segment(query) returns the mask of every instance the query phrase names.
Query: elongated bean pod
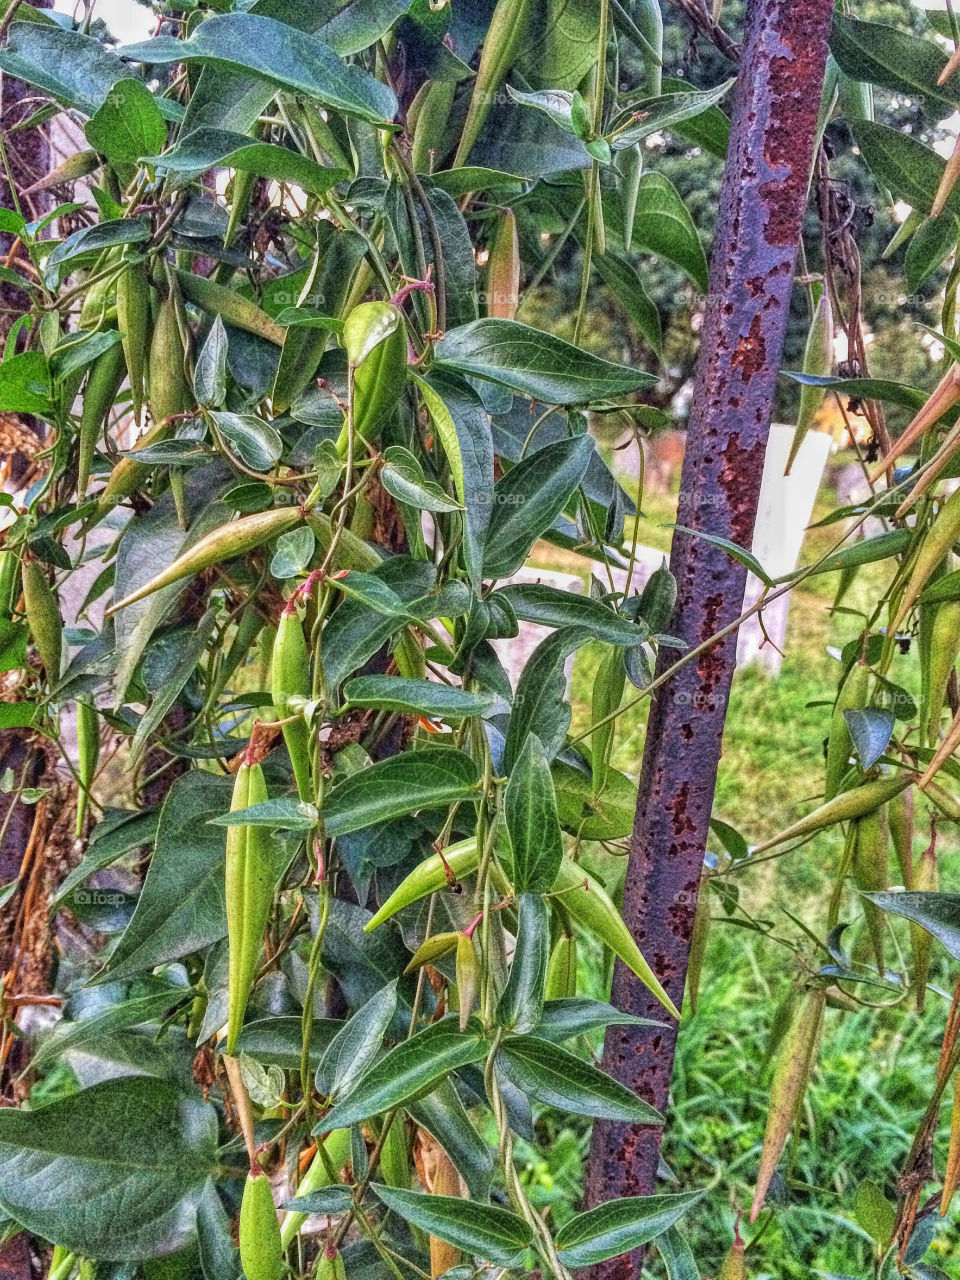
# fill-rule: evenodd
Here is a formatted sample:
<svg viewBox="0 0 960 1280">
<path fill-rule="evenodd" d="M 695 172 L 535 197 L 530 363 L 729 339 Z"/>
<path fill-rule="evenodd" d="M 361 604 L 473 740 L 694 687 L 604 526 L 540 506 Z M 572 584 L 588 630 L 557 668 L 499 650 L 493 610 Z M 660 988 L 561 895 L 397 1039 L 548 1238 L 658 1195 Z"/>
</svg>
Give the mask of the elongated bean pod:
<svg viewBox="0 0 960 1280">
<path fill-rule="evenodd" d="M 957 1187 L 960 1182 L 960 1070 L 955 1077 L 950 1139 L 940 1207 L 940 1217 L 946 1216 Z"/>
<path fill-rule="evenodd" d="M 900 626 L 938 566 L 960 535 L 960 490 L 956 490 L 945 502 L 923 538 L 891 628 L 894 632 Z"/>
<path fill-rule="evenodd" d="M 122 349 L 130 384 L 134 420 L 140 425 L 146 387 L 146 369 L 150 335 L 151 291 L 147 266 L 144 261 L 131 261 L 117 281 L 117 323 L 122 336 Z"/>
<path fill-rule="evenodd" d="M 914 829 L 914 793 L 911 789 L 900 792 L 888 802 L 887 809 L 891 841 L 904 887 L 908 889 L 912 888 L 912 849 Z"/>
<path fill-rule="evenodd" d="M 80 697 L 76 703 L 76 730 L 78 754 L 78 777 L 79 783 L 76 820 L 76 835 L 78 839 L 82 837 L 85 817 L 88 804 L 90 786 L 98 765 L 100 748 L 99 729 L 99 717 L 95 707 L 88 697 Z"/>
<path fill-rule="evenodd" d="M 490 246 L 487 267 L 487 316 L 511 320 L 515 318 L 519 303 L 520 271 L 519 244 L 516 217 L 512 210 L 506 209 L 498 215 L 495 231 Z"/>
<path fill-rule="evenodd" d="M 279 1225 L 269 1178 L 261 1171 L 251 1170 L 246 1179 L 241 1206 L 239 1232 L 240 1258 L 246 1280 L 279 1280 L 283 1273 L 283 1255 Z"/>
<path fill-rule="evenodd" d="M 58 601 L 47 580 L 45 573 L 37 562 L 29 561 L 24 564 L 22 570 L 22 583 L 25 611 L 31 634 L 44 667 L 47 681 L 51 686 L 60 679 L 63 650 L 63 628 Z"/>
<path fill-rule="evenodd" d="M 809 814 L 768 840 L 754 847 L 751 853 L 755 856 L 788 841 L 802 839 L 842 822 L 859 818 L 883 805 L 909 786 L 914 780 L 912 775 L 905 772 L 866 782 L 840 794 L 815 809 Z"/>
<path fill-rule="evenodd" d="M 960 601 L 947 601 L 936 606 L 932 621 L 928 654 L 928 673 L 923 683 L 925 696 L 922 700 L 921 711 L 921 731 L 925 745 L 932 746 L 936 743 L 949 680 L 960 654 Z"/>
<path fill-rule="evenodd" d="M 545 999 L 550 1000 L 571 997 L 576 994 L 577 978 L 577 947 L 575 935 L 571 932 L 562 932 L 554 945 L 549 959 L 545 987 Z"/>
<path fill-rule="evenodd" d="M 355 433 L 360 439 L 369 443 L 375 442 L 382 425 L 394 411 L 402 393 L 406 377 L 407 357 L 406 332 L 401 312 L 390 303 L 368 302 L 354 307 L 344 324 L 342 340 L 353 375 L 353 417 Z M 345 425 L 337 444 L 341 457 L 347 456 L 348 434 Z"/>
<path fill-rule="evenodd" d="M 447 847 L 442 854 L 435 853 L 419 864 L 402 882 L 364 926 L 366 933 L 371 931 L 390 918 L 404 907 L 448 886 L 448 869 L 457 879 L 471 874 L 479 868 L 480 852 L 475 837 L 470 837 L 460 842 Z"/>
<path fill-rule="evenodd" d="M 834 359 L 834 328 L 832 308 L 828 291 L 824 289 L 815 309 L 808 336 L 803 363 L 803 373 L 825 377 L 831 373 Z M 784 473 L 789 475 L 805 438 L 812 426 L 826 395 L 826 387 L 802 384 L 800 394 L 796 426 Z"/>
<path fill-rule="evenodd" d="M 77 490 L 78 496 L 82 501 L 88 487 L 91 468 L 96 447 L 108 415 L 113 405 L 123 380 L 125 367 L 124 355 L 120 346 L 115 345 L 104 352 L 95 360 L 89 372 L 83 396 L 79 429 Z"/>
<path fill-rule="evenodd" d="M 149 355 L 149 401 L 151 417 L 156 427 L 166 425 L 170 419 L 187 412 L 193 407 L 193 397 L 185 373 L 185 350 L 181 333 L 176 299 L 169 295 L 160 302 L 151 337 Z"/>
<path fill-rule="evenodd" d="M 889 831 L 885 805 L 857 819 L 852 861 L 853 878 L 858 888 L 866 892 L 885 891 L 889 886 Z M 883 941 L 885 928 L 885 913 L 871 901 L 865 899 L 863 905 L 868 930 L 878 969 L 882 976 L 885 971 Z"/>
<path fill-rule="evenodd" d="M 414 121 L 409 125 L 412 129 L 411 162 L 417 172 L 431 172 L 435 162 L 441 159 L 448 149 L 447 140 L 457 86 L 454 80 L 431 79 L 425 83 Z"/>
<path fill-rule="evenodd" d="M 508 73 L 527 35 L 535 7 L 534 0 L 499 0 L 492 16 L 483 47 L 471 99 L 453 164 L 455 168 L 464 166 L 474 145 L 482 130 L 497 95 L 502 89 Z"/>
<path fill-rule="evenodd" d="M 830 800 L 836 796 L 847 773 L 853 744 L 844 714 L 845 710 L 859 710 L 865 706 L 868 700 L 870 667 L 859 660 L 849 670 L 839 690 L 831 720 L 827 745 L 825 799 Z"/>
<path fill-rule="evenodd" d="M 808 991 L 798 1008 L 792 1025 L 782 1041 L 775 1065 L 758 1179 L 749 1220 L 754 1223 L 761 1210 L 787 1138 L 799 1112 L 815 1059 L 825 1009 L 825 994 L 822 988 L 815 988 Z"/>
<path fill-rule="evenodd" d="M 349 1160 L 351 1149 L 351 1130 L 347 1128 L 330 1131 L 321 1141 L 331 1169 L 338 1173 Z M 297 1197 L 304 1197 L 331 1184 L 332 1180 L 327 1171 L 327 1163 L 317 1152 L 297 1187 Z M 281 1228 L 281 1243 L 284 1250 L 290 1245 L 309 1215 L 304 1212 L 291 1210 L 285 1215 Z"/>
<path fill-rule="evenodd" d="M 933 935 L 916 923 L 911 923 L 910 929 L 913 958 L 913 972 L 916 1006 L 919 1013 L 923 1012 L 929 976 L 933 941 Z M 912 888 L 919 892 L 937 893 L 939 885 L 939 869 L 935 843 L 931 842 L 917 863 Z"/>
<path fill-rule="evenodd" d="M 289 754 L 300 799 L 306 802 L 311 801 L 311 780 L 309 728 L 301 715 L 291 718 L 289 703 L 290 696 L 309 697 L 311 688 L 309 656 L 302 626 L 292 598 L 281 614 L 274 643 L 271 670 L 273 703 L 280 716 L 289 719 L 282 726 L 283 737 Z"/>
<path fill-rule="evenodd" d="M 269 829 L 259 826 L 238 825 L 227 827 L 226 874 L 225 884 L 229 955 L 228 974 L 228 1015 L 226 1053 L 233 1055 L 261 953 L 264 935 L 273 900 L 272 849 Z M 237 772 L 231 806 L 232 812 L 266 801 L 269 797 L 260 765 L 243 762 Z"/>
</svg>

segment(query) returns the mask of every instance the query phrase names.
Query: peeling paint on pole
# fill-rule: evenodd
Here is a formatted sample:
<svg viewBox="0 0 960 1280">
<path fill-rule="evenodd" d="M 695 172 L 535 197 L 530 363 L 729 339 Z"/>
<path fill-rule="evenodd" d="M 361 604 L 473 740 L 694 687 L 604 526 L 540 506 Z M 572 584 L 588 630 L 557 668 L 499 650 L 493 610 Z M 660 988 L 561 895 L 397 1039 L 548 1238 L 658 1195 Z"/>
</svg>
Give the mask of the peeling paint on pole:
<svg viewBox="0 0 960 1280">
<path fill-rule="evenodd" d="M 744 44 L 711 265 L 710 284 L 680 491 L 688 526 L 750 548 L 808 187 L 833 0 L 748 0 Z M 736 648 L 735 632 L 684 667 L 662 690 L 651 708 L 624 904 L 624 917 L 644 954 L 677 1004 L 681 1002 Z M 670 566 L 678 581 L 680 602 L 669 629 L 693 648 L 738 617 L 747 573 L 734 559 L 701 539 L 677 533 Z M 661 1131 L 650 1127 L 600 1123 L 595 1126 L 587 1186 L 588 1205 L 616 1196 L 651 1194 L 655 1188 Z M 676 1040 L 674 1030 L 624 1027 L 607 1032 L 603 1066 L 658 1109 L 666 1108 Z M 658 1019 L 663 1009 L 619 963 L 614 976 L 613 1000 L 621 1009 Z M 594 1267 L 594 1280 L 625 1280 L 640 1274 L 642 1250 Z"/>
</svg>

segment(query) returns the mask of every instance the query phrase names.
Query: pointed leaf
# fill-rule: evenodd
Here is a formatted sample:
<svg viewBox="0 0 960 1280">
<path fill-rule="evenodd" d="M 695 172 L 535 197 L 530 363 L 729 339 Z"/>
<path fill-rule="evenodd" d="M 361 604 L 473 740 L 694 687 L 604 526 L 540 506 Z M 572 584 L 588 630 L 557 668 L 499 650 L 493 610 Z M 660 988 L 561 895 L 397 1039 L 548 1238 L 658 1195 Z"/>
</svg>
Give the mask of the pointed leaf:
<svg viewBox="0 0 960 1280">
<path fill-rule="evenodd" d="M 395 979 L 377 993 L 354 1014 L 329 1044 L 318 1068 L 316 1077 L 318 1089 L 327 1096 L 342 1099 L 371 1064 L 379 1052 L 385 1035 L 393 1019 L 397 1006 L 397 983 Z"/>
<path fill-rule="evenodd" d="M 610 644 L 631 647 L 644 642 L 649 634 L 646 625 L 628 620 L 593 598 L 541 584 L 517 583 L 500 588 L 489 597 L 490 602 L 506 598 L 519 620 L 557 628 L 579 625 L 589 628 L 596 639 Z"/>
<path fill-rule="evenodd" d="M 511 770 L 504 801 L 506 823 L 513 852 L 513 879 L 519 893 L 543 893 L 550 889 L 556 878 L 563 853 L 562 835 L 557 814 L 556 798 L 548 761 L 539 738 L 532 731 L 527 736 L 516 762 Z"/>
<path fill-rule="evenodd" d="M 557 631 L 541 643 L 527 661 L 518 683 L 504 748 L 504 767 L 509 773 L 519 757 L 528 733 L 533 732 L 539 739 L 549 760 L 556 755 L 566 735 L 571 713 L 569 704 L 565 701 L 566 683 L 563 667 L 566 658 L 592 638 L 592 632 L 586 627 L 570 627 Z"/>
<path fill-rule="evenodd" d="M 442 807 L 461 800 L 478 799 L 479 770 L 474 761 L 463 752 L 450 748 L 434 748 L 407 752 L 380 762 L 347 777 L 332 788 L 325 800 L 322 813 L 325 830 L 328 836 L 339 836 L 373 824 L 429 808 Z"/>
<path fill-rule="evenodd" d="M 193 176 L 215 167 L 228 167 L 279 182 L 296 184 L 312 194 L 322 194 L 349 176 L 345 169 L 323 166 L 289 147 L 254 140 L 240 133 L 206 126 L 197 129 L 181 139 L 173 149 L 162 154 L 140 153 L 148 162 L 167 172 Z M 156 146 L 150 149 L 158 152 L 161 148 Z"/>
<path fill-rule="evenodd" d="M 453 720 L 459 720 L 483 715 L 490 711 L 497 699 L 492 695 L 472 692 L 433 681 L 387 675 L 371 675 L 351 678 L 343 687 L 345 708 L 358 706 L 375 708 Z"/>
<path fill-rule="evenodd" d="M 669 1229 L 701 1198 L 701 1193 L 684 1193 L 675 1195 L 657 1195 L 645 1197 L 631 1197 L 609 1201 L 581 1214 L 564 1224 L 554 1236 L 561 1261 L 567 1266 L 578 1267 L 598 1263 L 640 1247 Z"/>
<path fill-rule="evenodd" d="M 640 178 L 633 232 L 633 243 L 665 258 L 683 270 L 702 293 L 706 293 L 708 288 L 708 270 L 706 256 L 695 225 L 677 190 L 664 175 L 658 172 L 648 172 Z"/>
<path fill-rule="evenodd" d="M 228 348 L 228 337 L 222 318 L 217 315 L 198 354 L 194 376 L 194 391 L 199 404 L 208 407 L 214 407 L 222 404 L 226 396 L 227 384 L 226 380 Z"/>
<path fill-rule="evenodd" d="M 927 892 L 871 892 L 863 895 L 883 910 L 899 915 L 916 923 L 937 939 L 954 958 L 960 959 L 960 894 Z"/>
<path fill-rule="evenodd" d="M 894 712 L 883 709 L 869 708 L 860 710 L 844 710 L 843 715 L 855 747 L 861 768 L 866 771 L 882 757 L 891 739 L 895 724 Z"/>
<path fill-rule="evenodd" d="M 84 131 L 88 142 L 112 165 L 136 165 L 142 157 L 162 149 L 166 142 L 167 129 L 157 101 L 142 80 L 128 76 L 114 84 L 104 100 L 86 125 Z"/>
<path fill-rule="evenodd" d="M 451 1196 L 435 1195 L 388 1187 L 374 1183 L 370 1187 L 388 1209 L 429 1234 L 499 1266 L 514 1266 L 532 1239 L 531 1229 L 522 1218 L 504 1209 Z"/>
<path fill-rule="evenodd" d="M 582 1060 L 557 1044 L 534 1036 L 510 1036 L 503 1041 L 497 1056 L 498 1063 L 506 1077 L 530 1098 L 562 1111 L 627 1123 L 662 1124 L 664 1117 L 617 1080 Z"/>
</svg>

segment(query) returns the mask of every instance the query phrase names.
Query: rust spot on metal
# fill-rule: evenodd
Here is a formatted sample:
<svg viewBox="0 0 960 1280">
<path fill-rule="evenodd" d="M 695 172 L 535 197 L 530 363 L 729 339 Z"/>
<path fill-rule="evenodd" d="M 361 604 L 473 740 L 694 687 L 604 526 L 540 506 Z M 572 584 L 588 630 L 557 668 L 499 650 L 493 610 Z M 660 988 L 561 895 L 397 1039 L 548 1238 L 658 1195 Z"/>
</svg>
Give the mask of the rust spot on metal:
<svg viewBox="0 0 960 1280">
<path fill-rule="evenodd" d="M 693 496 L 690 527 L 750 547 L 808 184 L 833 0 L 749 0 L 742 62 L 711 262 L 710 286 L 681 483 L 682 493 Z M 736 647 L 733 633 L 679 670 L 651 706 L 623 909 L 624 920 L 675 1003 L 681 1003 Z M 679 602 L 670 629 L 692 648 L 739 616 L 747 571 L 723 551 L 700 538 L 676 534 L 670 564 L 679 586 Z M 586 1197 L 588 1206 L 618 1196 L 654 1193 L 662 1130 L 601 1122 L 595 1126 Z M 603 1067 L 661 1111 L 667 1104 L 677 1028 L 621 1027 L 607 1032 Z M 647 1018 L 661 1019 L 663 1011 L 651 994 L 618 962 L 611 996 L 617 1007 Z M 642 1272 L 642 1249 L 593 1268 L 593 1280 L 632 1280 Z"/>
</svg>

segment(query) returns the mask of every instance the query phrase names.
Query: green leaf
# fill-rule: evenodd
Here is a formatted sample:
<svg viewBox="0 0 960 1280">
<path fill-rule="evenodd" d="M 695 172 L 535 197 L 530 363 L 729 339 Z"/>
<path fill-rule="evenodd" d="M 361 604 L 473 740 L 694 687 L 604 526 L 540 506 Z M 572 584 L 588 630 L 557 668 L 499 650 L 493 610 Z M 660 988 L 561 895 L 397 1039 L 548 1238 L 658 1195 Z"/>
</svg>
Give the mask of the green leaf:
<svg viewBox="0 0 960 1280">
<path fill-rule="evenodd" d="M 663 1124 L 663 1117 L 624 1085 L 555 1043 L 532 1036 L 510 1036 L 503 1041 L 497 1055 L 497 1063 L 508 1080 L 531 1098 L 560 1111 L 629 1123 Z"/>
<path fill-rule="evenodd" d="M 110 220 L 79 229 L 54 247 L 44 261 L 44 279 L 48 289 L 55 290 L 62 277 L 64 267 L 85 255 L 98 253 L 108 248 L 144 242 L 150 235 L 150 224 L 145 218 L 131 218 Z"/>
<path fill-rule="evenodd" d="M 610 253 L 594 255 L 593 263 L 600 277 L 610 290 L 637 329 L 659 356 L 663 353 L 661 318 L 657 307 L 645 290 L 641 277 L 630 263 Z"/>
<path fill-rule="evenodd" d="M 52 389 L 47 358 L 41 351 L 30 351 L 9 356 L 0 365 L 0 411 L 10 413 L 32 413 L 44 417 L 50 414 Z"/>
<path fill-rule="evenodd" d="M 279 581 L 297 577 L 306 572 L 314 556 L 316 541 L 314 533 L 309 525 L 283 533 L 277 540 L 275 550 L 270 563 L 270 574 Z"/>
<path fill-rule="evenodd" d="M 15 622 L 11 619 L 0 616 L 0 672 L 23 669 L 26 665 L 27 645 L 29 634 L 29 627 L 24 623 Z"/>
<path fill-rule="evenodd" d="M 499 1266 L 515 1266 L 532 1239 L 532 1231 L 522 1218 L 504 1209 L 455 1197 L 417 1192 L 373 1183 L 370 1187 L 386 1207 L 422 1230 L 468 1252 Z"/>
<path fill-rule="evenodd" d="M 667 1024 L 621 1012 L 608 1003 L 583 997 L 568 997 L 549 1001 L 544 1004 L 537 1030 L 538 1038 L 549 1040 L 561 1040 L 578 1035 L 588 1035 L 612 1025 L 653 1026 L 663 1026 Z"/>
<path fill-rule="evenodd" d="M 329 1216 L 345 1213 L 353 1207 L 353 1195 L 350 1188 L 338 1185 L 331 1185 L 305 1195 L 296 1197 L 284 1203 L 283 1208 L 288 1211 Z"/>
<path fill-rule="evenodd" d="M 915 530 L 903 528 L 893 530 L 867 538 L 839 550 L 829 556 L 813 570 L 813 574 L 817 574 L 856 567 L 901 554 L 908 549 L 915 536 Z"/>
<path fill-rule="evenodd" d="M 366 1072 L 347 1099 L 338 1103 L 323 1118 L 317 1131 L 325 1133 L 334 1128 L 343 1128 L 378 1115 L 430 1093 L 449 1072 L 482 1059 L 490 1049 L 488 1043 L 477 1033 L 459 1031 L 458 1015 L 448 1015 L 392 1049 Z"/>
<path fill-rule="evenodd" d="M 217 1116 L 213 1107 L 163 1081 L 148 1078 L 111 1079 L 31 1111 L 5 1108 L 0 1111 L 0 1208 L 27 1231 L 78 1253 L 119 1260 L 146 1259 L 184 1247 L 195 1239 L 196 1205 L 217 1166 Z"/>
<path fill-rule="evenodd" d="M 723 550 L 757 577 L 765 586 L 772 587 L 775 583 L 754 555 L 749 551 L 726 538 L 710 534 L 681 525 L 677 523 L 675 530 L 703 540 Z"/>
<path fill-rule="evenodd" d="M 65 1053 L 111 1032 L 158 1020 L 176 1005 L 191 998 L 192 992 L 188 989 L 164 984 L 162 988 L 115 1003 L 95 1007 L 95 1011 L 75 1021 L 61 1021 L 41 1040 L 31 1058 L 31 1067 L 36 1070 L 46 1070 L 51 1062 Z"/>
<path fill-rule="evenodd" d="M 207 824 L 217 826 L 251 826 L 307 832 L 315 827 L 319 819 L 318 811 L 314 806 L 291 796 L 279 796 L 241 809 L 233 810 L 209 819 Z"/>
<path fill-rule="evenodd" d="M 37 714 L 38 704 L 32 701 L 22 701 L 18 702 L 0 702 L 0 728 L 26 728 L 33 724 Z"/>
<path fill-rule="evenodd" d="M 332 788 L 325 799 L 322 814 L 325 830 L 328 836 L 340 836 L 374 824 L 429 808 L 442 807 L 455 802 L 478 799 L 479 770 L 474 761 L 463 752 L 450 748 L 429 748 L 405 753 L 382 761 L 347 777 Z"/>
<path fill-rule="evenodd" d="M 50 354 L 50 372 L 55 383 L 60 383 L 90 364 L 106 351 L 119 344 L 122 340 L 120 333 L 115 329 L 104 329 L 75 337 L 63 343 Z"/>
<path fill-rule="evenodd" d="M 556 879 L 563 852 L 562 837 L 557 812 L 556 799 L 548 761 L 540 741 L 534 732 L 529 732 L 526 737 L 521 751 L 511 769 L 504 802 L 506 823 L 513 852 L 513 881 L 519 893 L 540 893 L 548 891 Z"/>
<path fill-rule="evenodd" d="M 614 645 L 631 647 L 644 642 L 649 634 L 646 625 L 635 623 L 613 612 L 611 608 L 590 597 L 540 584 L 509 584 L 490 595 L 489 600 L 506 599 L 519 620 L 556 628 L 575 625 L 581 625 L 590 629 L 595 639 Z"/>
<path fill-rule="evenodd" d="M 17 21 L 11 25 L 6 45 L 0 51 L 0 69 L 12 77 L 39 88 L 53 98 L 89 116 L 106 100 L 115 83 L 130 74 L 118 56 L 106 49 L 100 40 L 55 25 L 43 26 L 29 22 Z M 167 119 L 179 120 L 184 115 L 181 105 L 171 99 L 157 99 L 157 105 Z"/>
<path fill-rule="evenodd" d="M 956 570 L 937 579 L 923 591 L 918 600 L 919 605 L 960 600 L 960 570 Z"/>
<path fill-rule="evenodd" d="M 602 789 L 595 795 L 591 777 L 565 761 L 555 759 L 552 768 L 557 797 L 558 815 L 563 828 L 580 839 L 599 840 L 625 839 L 632 833 L 635 819 L 638 786 L 626 775 L 609 768 L 604 772 Z"/>
<path fill-rule="evenodd" d="M 128 166 L 138 164 L 140 158 L 161 150 L 166 142 L 167 128 L 156 99 L 141 79 L 127 77 L 116 82 L 87 124 L 84 131 L 88 142 L 112 165 Z"/>
<path fill-rule="evenodd" d="M 526 456 L 497 482 L 490 497 L 493 507 L 485 538 L 483 562 L 483 575 L 490 578 L 508 577 L 522 566 L 534 542 L 552 526 L 586 475 L 594 449 L 593 437 L 583 435 L 556 442 Z"/>
<path fill-rule="evenodd" d="M 561 1261 L 567 1266 L 577 1267 L 594 1264 L 643 1246 L 675 1225 L 701 1197 L 701 1193 L 684 1193 L 673 1195 L 659 1195 L 611 1200 L 573 1218 L 556 1231 L 555 1240 Z"/>
<path fill-rule="evenodd" d="M 198 404 L 207 407 L 215 407 L 223 403 L 227 389 L 228 336 L 222 317 L 216 316 L 197 357 L 193 381 L 194 391 Z"/>
<path fill-rule="evenodd" d="M 665 1268 L 667 1280 L 700 1280 L 700 1269 L 697 1265 L 692 1251 L 684 1238 L 676 1228 L 672 1227 L 656 1236 L 655 1243 Z"/>
<path fill-rule="evenodd" d="M 138 153 L 149 163 L 166 172 L 194 176 L 216 167 L 228 167 L 278 182 L 296 184 L 312 194 L 322 194 L 350 176 L 345 169 L 324 166 L 295 150 L 278 144 L 254 141 L 242 133 L 204 126 L 183 137 L 174 148 L 162 154 Z M 150 149 L 159 152 L 159 145 Z M 334 323 L 327 319 L 327 327 Z"/>
<path fill-rule="evenodd" d="M 708 267 L 705 253 L 694 223 L 677 190 L 664 175 L 658 172 L 649 172 L 642 175 L 639 184 L 633 232 L 633 244 L 665 258 L 679 267 L 703 294 L 708 291 Z"/>
<path fill-rule="evenodd" d="M 886 1248 L 892 1239 L 896 1224 L 897 1215 L 895 1210 L 875 1183 L 867 1179 L 858 1185 L 855 1195 L 854 1208 L 854 1216 L 859 1226 L 882 1248 Z"/>
<path fill-rule="evenodd" d="M 329 1098 L 342 1099 L 350 1093 L 353 1086 L 373 1062 L 377 1055 L 397 1009 L 397 984 L 395 980 L 379 991 L 351 1017 L 330 1042 L 317 1069 L 316 1082 L 321 1094 Z"/>
<path fill-rule="evenodd" d="M 916 923 L 937 939 L 954 958 L 960 960 L 960 894 L 927 892 L 869 892 L 862 895 L 884 910 L 899 915 Z"/>
<path fill-rule="evenodd" d="M 405 714 L 429 716 L 455 721 L 483 715 L 490 711 L 496 701 L 494 695 L 470 692 L 437 682 L 389 675 L 369 675 L 352 678 L 343 686 L 344 710 L 357 706 L 397 711 Z"/>
<path fill-rule="evenodd" d="M 882 400 L 895 404 L 914 412 L 926 403 L 927 393 L 904 384 L 882 379 L 847 379 L 783 370 L 785 376 L 802 385 L 824 387 L 836 394 L 846 395 L 856 399 L 864 398 Z"/>
<path fill-rule="evenodd" d="M 214 411 L 210 414 L 220 434 L 240 459 L 251 469 L 262 472 L 269 472 L 281 458 L 284 443 L 276 429 L 254 414 L 223 411 Z"/>
<path fill-rule="evenodd" d="M 416 457 L 406 447 L 393 445 L 383 452 L 383 465 L 379 473 L 379 479 L 384 489 L 399 502 L 423 511 L 434 512 L 447 512 L 461 510 L 461 504 L 448 496 L 437 482 L 425 478 L 423 469 Z"/>
<path fill-rule="evenodd" d="M 497 1005 L 496 1016 L 498 1024 L 518 1033 L 526 1033 L 536 1028 L 540 1020 L 544 999 L 544 989 L 550 953 L 550 913 L 545 899 L 538 893 L 521 893 L 519 897 L 515 950 L 511 961 L 508 979 Z"/>
<path fill-rule="evenodd" d="M 92 875 L 110 865 L 129 852 L 154 843 L 159 819 L 159 810 L 136 811 L 132 810 L 107 810 L 105 816 L 92 832 L 85 855 L 79 864 L 70 871 L 54 893 L 51 903 L 54 907 Z"/>
<path fill-rule="evenodd" d="M 134 914 L 103 970 L 92 980 L 92 984 L 125 979 L 213 944 L 226 934 L 224 875 L 225 832 L 206 821 L 228 810 L 234 782 L 229 778 L 218 778 L 206 772 L 192 771 L 176 779 L 167 796 L 160 817 L 155 850 Z"/>
<path fill-rule="evenodd" d="M 945 214 L 935 219 L 927 219 L 918 229 L 912 238 L 906 254 L 904 263 L 908 292 L 917 293 L 950 254 L 957 250 L 958 224 L 956 217 Z"/>
<path fill-rule="evenodd" d="M 217 611 L 211 608 L 197 622 L 172 672 L 153 698 L 149 707 L 141 719 L 130 747 L 131 768 L 136 767 L 155 732 L 195 671 L 217 622 Z"/>
<path fill-rule="evenodd" d="M 946 161 L 918 139 L 893 128 L 866 120 L 849 121 L 854 140 L 876 181 L 893 194 L 924 214 L 929 214 L 937 191 L 946 168 Z M 946 211 L 960 215 L 960 187 L 955 187 L 946 202 Z"/>
<path fill-rule="evenodd" d="M 495 383 L 550 404 L 587 404 L 597 400 L 624 395 L 655 383 L 657 379 L 648 373 L 607 361 L 550 334 L 512 320 L 482 318 L 448 332 L 434 348 L 436 365 Z"/>
<path fill-rule="evenodd" d="M 504 749 L 504 768 L 510 772 L 519 756 L 529 732 L 537 734 L 548 759 L 552 759 L 562 744 L 570 722 L 571 710 L 565 699 L 566 686 L 563 665 L 568 656 L 592 638 L 591 632 L 585 627 L 571 627 L 557 631 L 538 646 L 525 665 L 518 682 Z"/>
<path fill-rule="evenodd" d="M 937 81 L 945 63 L 944 51 L 936 42 L 917 37 L 891 25 L 855 19 L 836 13 L 834 17 L 830 48 L 841 70 L 855 80 L 872 83 L 922 100 L 934 110 L 938 108 L 948 114 L 957 108 L 960 101 L 949 85 L 940 86 Z"/>
<path fill-rule="evenodd" d="M 392 121 L 397 109 L 396 97 L 388 87 L 354 65 L 346 65 L 323 40 L 270 18 L 250 13 L 233 13 L 206 19 L 184 40 L 162 36 L 120 48 L 121 57 L 153 64 L 211 60 L 255 74 L 286 90 L 306 95 L 331 108 L 378 125 Z"/>
<path fill-rule="evenodd" d="M 237 1052 L 245 1054 L 263 1064 L 277 1066 L 284 1070 L 300 1072 L 303 1038 L 303 1021 L 300 1016 L 261 1017 L 244 1025 L 237 1039 Z M 310 1047 L 310 1065 L 316 1068 L 325 1049 L 344 1024 L 341 1020 L 315 1018 L 312 1024 Z M 222 1020 L 226 1021 L 226 1003 Z"/>
<path fill-rule="evenodd" d="M 631 103 L 629 111 L 610 122 L 611 144 L 615 151 L 629 148 L 654 133 L 669 128 L 675 128 L 678 124 L 700 115 L 724 99 L 736 81 L 734 77 L 708 90 L 671 91 L 657 97 L 644 99 Z M 631 121 L 631 117 L 641 117 Z"/>
<path fill-rule="evenodd" d="M 515 102 L 535 109 L 545 114 L 566 132 L 580 137 L 580 132 L 574 125 L 572 114 L 574 95 L 568 91 L 557 89 L 545 89 L 532 92 L 520 92 L 508 84 L 506 88 L 510 96 Z"/>
<path fill-rule="evenodd" d="M 894 712 L 884 709 L 868 708 L 857 710 L 844 710 L 843 714 L 862 769 L 867 770 L 882 757 L 891 739 L 895 724 Z"/>
<path fill-rule="evenodd" d="M 476 1199 L 487 1199 L 496 1161 L 495 1150 L 481 1138 L 468 1115 L 452 1081 L 448 1078 L 442 1081 L 434 1090 L 409 1105 L 408 1113 L 416 1124 L 427 1131 L 441 1145 L 464 1179 L 471 1195 Z"/>
</svg>

